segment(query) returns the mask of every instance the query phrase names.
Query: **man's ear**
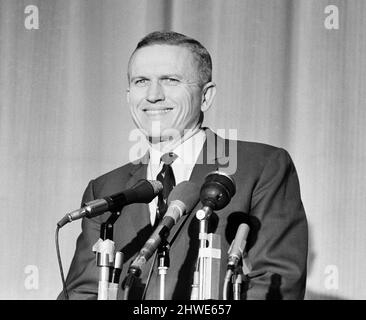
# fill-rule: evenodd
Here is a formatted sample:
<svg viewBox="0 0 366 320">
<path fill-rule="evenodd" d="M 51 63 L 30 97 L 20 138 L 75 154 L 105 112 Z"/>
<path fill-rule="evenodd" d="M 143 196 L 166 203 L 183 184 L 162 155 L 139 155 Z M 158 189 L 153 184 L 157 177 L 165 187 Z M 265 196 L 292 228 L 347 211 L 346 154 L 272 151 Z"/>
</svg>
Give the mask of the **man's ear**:
<svg viewBox="0 0 366 320">
<path fill-rule="evenodd" d="M 216 84 L 212 82 L 207 82 L 209 83 L 206 83 L 202 90 L 202 94 L 201 109 L 202 112 L 206 112 L 211 106 L 213 102 L 214 98 L 216 94 Z"/>
<path fill-rule="evenodd" d="M 128 105 L 130 102 L 130 90 L 131 89 L 127 88 L 126 93 L 126 98 Z"/>
</svg>

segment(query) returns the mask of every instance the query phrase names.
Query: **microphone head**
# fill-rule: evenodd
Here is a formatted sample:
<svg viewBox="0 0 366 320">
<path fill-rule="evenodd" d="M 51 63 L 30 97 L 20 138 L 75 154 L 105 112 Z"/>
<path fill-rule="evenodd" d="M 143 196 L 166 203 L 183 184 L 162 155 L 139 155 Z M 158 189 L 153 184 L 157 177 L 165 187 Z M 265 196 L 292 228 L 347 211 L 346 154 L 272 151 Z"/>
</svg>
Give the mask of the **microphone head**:
<svg viewBox="0 0 366 320">
<path fill-rule="evenodd" d="M 246 242 L 250 229 L 248 225 L 244 223 L 241 223 L 238 228 L 234 239 L 228 252 L 229 256 L 231 254 L 239 256 L 241 256 L 245 248 Z"/>
<path fill-rule="evenodd" d="M 192 211 L 198 202 L 199 200 L 199 192 L 200 192 L 199 188 L 195 183 L 188 181 L 183 181 L 174 187 L 172 191 L 170 193 L 168 197 L 168 207 L 172 201 L 179 201 L 183 203 L 185 207 L 184 211 L 188 212 Z"/>
<path fill-rule="evenodd" d="M 163 186 L 161 182 L 157 180 L 147 180 L 151 185 L 153 189 L 154 194 L 157 195 L 163 190 Z"/>
<path fill-rule="evenodd" d="M 232 177 L 220 171 L 215 171 L 210 173 L 206 176 L 205 181 L 201 188 L 200 193 L 200 199 L 204 206 L 208 206 L 214 210 L 219 210 L 225 207 L 229 203 L 231 199 L 235 194 L 236 190 L 236 186 L 234 181 Z"/>
<path fill-rule="evenodd" d="M 162 190 L 163 186 L 161 182 L 156 180 L 152 180 L 140 179 L 136 183 L 131 189 L 124 191 L 124 195 L 126 199 L 124 205 L 132 203 L 148 203 L 152 201 Z"/>
</svg>

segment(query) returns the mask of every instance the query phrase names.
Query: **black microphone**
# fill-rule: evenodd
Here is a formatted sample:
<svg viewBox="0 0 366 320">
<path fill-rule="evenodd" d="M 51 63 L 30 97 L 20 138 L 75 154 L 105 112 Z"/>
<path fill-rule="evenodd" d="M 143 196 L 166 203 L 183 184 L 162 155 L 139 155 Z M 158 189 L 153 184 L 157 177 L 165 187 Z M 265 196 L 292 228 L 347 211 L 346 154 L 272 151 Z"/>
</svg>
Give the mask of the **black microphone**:
<svg viewBox="0 0 366 320">
<path fill-rule="evenodd" d="M 167 238 L 172 228 L 185 213 L 190 213 L 198 202 L 199 198 L 199 188 L 195 183 L 184 181 L 174 187 L 168 198 L 168 207 L 165 215 L 160 223 L 155 230 L 152 235 L 147 241 L 136 258 L 130 266 L 129 273 L 137 277 L 141 274 L 143 265 L 145 264 L 157 249 L 162 240 Z"/>
<path fill-rule="evenodd" d="M 206 176 L 205 181 L 201 188 L 200 193 L 200 200 L 203 205 L 202 209 L 199 210 L 196 215 L 199 220 L 209 217 L 214 210 L 219 210 L 227 206 L 231 199 L 235 194 L 236 190 L 236 186 L 234 181 L 232 177 L 220 171 L 215 171 L 210 173 Z"/>
<path fill-rule="evenodd" d="M 160 181 L 140 179 L 132 188 L 123 191 L 100 199 L 93 200 L 87 203 L 83 203 L 81 208 L 66 214 L 57 224 L 59 228 L 70 222 L 84 217 L 91 218 L 102 214 L 107 211 L 120 211 L 123 207 L 132 203 L 149 203 L 162 191 L 163 187 Z"/>
<path fill-rule="evenodd" d="M 246 239 L 247 239 L 250 228 L 249 227 L 246 223 L 241 223 L 238 228 L 236 234 L 235 238 L 234 238 L 228 251 L 228 260 L 227 267 L 230 269 L 234 270 L 237 266 L 239 262 L 243 255 L 244 250 L 246 245 Z"/>
</svg>

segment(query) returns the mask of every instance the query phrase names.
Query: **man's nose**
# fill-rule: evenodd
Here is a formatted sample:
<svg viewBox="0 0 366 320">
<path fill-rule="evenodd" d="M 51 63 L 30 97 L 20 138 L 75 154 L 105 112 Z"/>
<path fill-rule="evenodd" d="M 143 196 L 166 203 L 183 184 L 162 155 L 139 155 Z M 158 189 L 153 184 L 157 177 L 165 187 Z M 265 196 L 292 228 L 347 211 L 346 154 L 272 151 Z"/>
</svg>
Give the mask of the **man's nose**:
<svg viewBox="0 0 366 320">
<path fill-rule="evenodd" d="M 159 82 L 152 82 L 150 86 L 149 87 L 146 98 L 146 100 L 150 102 L 151 103 L 153 103 L 164 100 L 165 99 L 164 90 Z"/>
</svg>

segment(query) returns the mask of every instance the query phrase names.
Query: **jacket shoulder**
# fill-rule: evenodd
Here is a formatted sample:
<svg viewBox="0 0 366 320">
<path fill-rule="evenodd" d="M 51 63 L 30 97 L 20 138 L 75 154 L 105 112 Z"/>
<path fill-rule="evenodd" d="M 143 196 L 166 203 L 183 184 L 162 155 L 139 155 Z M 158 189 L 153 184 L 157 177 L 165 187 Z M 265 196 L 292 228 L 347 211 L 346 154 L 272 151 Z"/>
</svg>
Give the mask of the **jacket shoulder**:
<svg viewBox="0 0 366 320">
<path fill-rule="evenodd" d="M 111 194 L 123 190 L 126 184 L 130 178 L 132 173 L 139 168 L 142 164 L 137 164 L 131 162 L 112 170 L 97 177 L 91 180 L 94 195 L 98 195 L 100 197 L 106 194 Z"/>
<path fill-rule="evenodd" d="M 272 145 L 263 143 L 246 141 L 239 141 L 238 139 L 237 144 L 238 156 L 244 156 L 250 158 L 254 158 L 258 161 L 266 161 L 271 157 L 276 154 L 288 154 L 286 150 L 280 147 L 279 147 Z"/>
<path fill-rule="evenodd" d="M 238 170 L 250 171 L 254 173 L 260 174 L 264 168 L 269 164 L 277 166 L 276 163 L 280 166 L 292 166 L 292 161 L 290 156 L 286 150 L 282 148 L 267 144 L 263 143 L 244 141 L 237 141 L 237 154 Z"/>
</svg>

